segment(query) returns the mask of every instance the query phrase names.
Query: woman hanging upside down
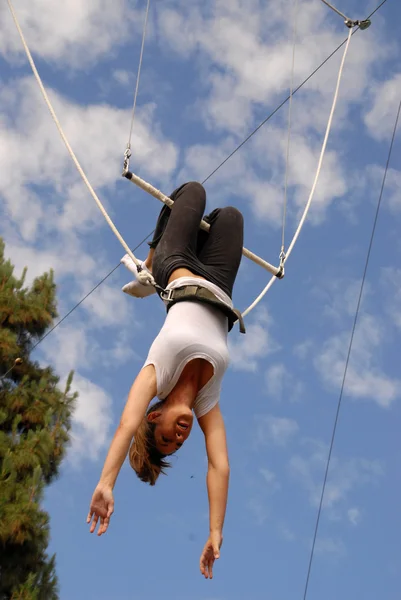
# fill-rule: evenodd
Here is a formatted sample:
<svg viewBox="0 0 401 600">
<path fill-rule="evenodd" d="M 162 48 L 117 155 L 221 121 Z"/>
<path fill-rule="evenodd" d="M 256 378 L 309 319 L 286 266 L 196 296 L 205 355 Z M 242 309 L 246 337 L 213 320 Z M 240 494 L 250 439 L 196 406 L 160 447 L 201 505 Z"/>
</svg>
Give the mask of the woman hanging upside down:
<svg viewBox="0 0 401 600">
<path fill-rule="evenodd" d="M 229 362 L 227 335 L 237 318 L 241 319 L 231 302 L 233 287 L 242 257 L 243 237 L 243 217 L 237 209 L 230 207 L 215 210 L 204 219 L 211 225 L 209 233 L 198 229 L 207 203 L 205 191 L 200 183 L 190 182 L 173 191 L 171 198 L 174 202 L 172 209 L 165 206 L 161 210 L 148 256 L 142 266 L 152 274 L 168 312 L 163 327 L 150 348 L 148 356 L 131 389 L 118 427 L 110 447 L 99 482 L 93 494 L 87 519 L 93 534 L 100 519 L 98 535 L 106 533 L 114 507 L 113 490 L 120 469 L 128 453 L 131 466 L 142 481 L 154 485 L 158 477 L 169 465 L 166 458 L 181 448 L 191 433 L 194 413 L 204 434 L 208 461 L 207 483 L 209 502 L 209 536 L 200 559 L 200 571 L 207 578 L 212 578 L 214 561 L 219 558 L 226 507 L 229 481 L 229 464 L 224 423 L 219 404 L 221 383 Z M 122 290 L 136 297 L 144 297 L 156 291 L 155 287 L 134 281 L 124 286 Z M 127 254 L 121 262 L 137 275 L 139 270 Z M 159 401 L 149 406 L 155 396 Z"/>
</svg>

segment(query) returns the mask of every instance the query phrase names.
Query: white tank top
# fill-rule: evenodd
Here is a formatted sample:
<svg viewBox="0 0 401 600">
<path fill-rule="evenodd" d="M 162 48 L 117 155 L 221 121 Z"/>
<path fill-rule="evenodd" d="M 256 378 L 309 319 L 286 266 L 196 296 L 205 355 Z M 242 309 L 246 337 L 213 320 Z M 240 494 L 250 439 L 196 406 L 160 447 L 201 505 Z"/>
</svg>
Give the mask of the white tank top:
<svg viewBox="0 0 401 600">
<path fill-rule="evenodd" d="M 183 370 L 187 363 L 196 358 L 202 358 L 213 364 L 214 374 L 204 387 L 197 394 L 193 408 L 197 419 L 206 414 L 219 402 L 222 380 L 229 363 L 229 354 L 227 345 L 228 325 L 228 318 L 218 309 L 205 303 L 189 301 L 181 301 L 172 306 L 168 313 L 163 327 L 151 346 L 144 367 L 151 364 L 155 367 L 157 382 L 157 397 L 161 400 L 165 399 L 176 385 Z M 167 290 L 187 285 L 199 285 L 213 292 L 218 298 L 229 306 L 233 306 L 229 297 L 217 286 L 206 280 L 190 277 L 183 277 L 174 281 L 167 286 Z"/>
</svg>

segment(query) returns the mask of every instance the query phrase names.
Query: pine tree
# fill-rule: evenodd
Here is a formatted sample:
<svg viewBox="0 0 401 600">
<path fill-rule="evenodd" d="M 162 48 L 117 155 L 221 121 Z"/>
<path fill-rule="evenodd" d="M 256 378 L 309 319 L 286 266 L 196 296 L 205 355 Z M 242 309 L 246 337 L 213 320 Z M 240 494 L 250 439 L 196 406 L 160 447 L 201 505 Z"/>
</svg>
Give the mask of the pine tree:
<svg viewBox="0 0 401 600">
<path fill-rule="evenodd" d="M 52 324 L 57 315 L 56 306 L 56 288 L 51 271 L 35 279 L 29 289 L 25 285 L 26 269 L 19 280 L 14 275 L 14 268 L 10 261 L 4 258 L 4 242 L 0 237 L 0 600 L 58 600 L 58 585 L 55 570 L 55 556 L 49 557 L 47 551 L 49 536 L 49 515 L 40 507 L 44 488 L 56 478 L 69 440 L 69 432 L 76 394 L 71 392 L 72 376 L 71 372 L 63 391 L 59 387 L 59 379 L 50 366 L 43 366 L 30 358 L 31 352 Z"/>
</svg>

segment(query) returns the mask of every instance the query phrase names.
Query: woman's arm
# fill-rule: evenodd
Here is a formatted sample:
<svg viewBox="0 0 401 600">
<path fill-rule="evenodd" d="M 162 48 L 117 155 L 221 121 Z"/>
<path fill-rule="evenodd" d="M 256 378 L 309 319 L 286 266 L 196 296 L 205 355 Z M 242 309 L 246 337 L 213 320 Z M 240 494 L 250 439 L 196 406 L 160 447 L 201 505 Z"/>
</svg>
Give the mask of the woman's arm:
<svg viewBox="0 0 401 600">
<path fill-rule="evenodd" d="M 113 488 L 120 470 L 128 452 L 132 440 L 145 414 L 150 402 L 157 393 L 156 375 L 155 370 L 153 365 L 149 365 L 141 370 L 130 390 L 127 401 L 118 426 L 113 439 L 101 474 L 99 483 L 108 487 Z"/>
<path fill-rule="evenodd" d="M 210 412 L 197 420 L 205 436 L 206 449 L 208 458 L 208 464 L 207 483 L 209 503 L 209 523 L 210 535 L 202 554 L 200 564 L 201 573 L 207 577 L 213 577 L 212 571 L 214 560 L 219 557 L 219 552 L 222 541 L 222 534 L 226 510 L 230 472 L 224 421 L 218 403 Z"/>
<path fill-rule="evenodd" d="M 100 518 L 100 524 L 97 535 L 103 535 L 107 530 L 114 508 L 113 489 L 120 470 L 128 452 L 130 444 L 133 438 L 150 402 L 157 392 L 156 375 L 153 365 L 149 365 L 140 371 L 131 389 L 119 424 L 110 447 L 99 482 L 92 497 L 87 522 L 90 526 L 90 533 L 94 532 Z"/>
</svg>

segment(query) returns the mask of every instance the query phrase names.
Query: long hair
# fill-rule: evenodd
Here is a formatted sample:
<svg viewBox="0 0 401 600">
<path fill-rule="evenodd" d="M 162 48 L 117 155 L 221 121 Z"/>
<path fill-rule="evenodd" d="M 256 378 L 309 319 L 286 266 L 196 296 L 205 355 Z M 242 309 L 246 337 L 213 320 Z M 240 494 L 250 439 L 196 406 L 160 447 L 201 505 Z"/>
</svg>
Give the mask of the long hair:
<svg viewBox="0 0 401 600">
<path fill-rule="evenodd" d="M 159 401 L 148 408 L 145 416 L 137 430 L 129 451 L 129 460 L 131 466 L 142 481 L 153 486 L 156 482 L 160 473 L 166 474 L 166 469 L 172 465 L 165 459 L 166 455 L 157 450 L 154 436 L 156 424 L 148 421 L 147 416 L 153 411 L 162 409 L 164 401 Z"/>
</svg>

